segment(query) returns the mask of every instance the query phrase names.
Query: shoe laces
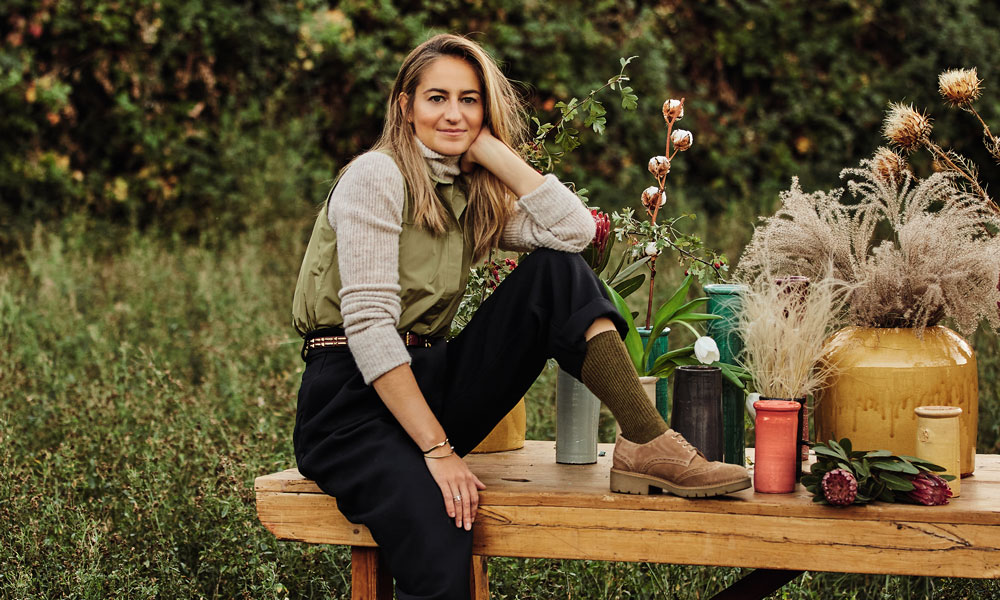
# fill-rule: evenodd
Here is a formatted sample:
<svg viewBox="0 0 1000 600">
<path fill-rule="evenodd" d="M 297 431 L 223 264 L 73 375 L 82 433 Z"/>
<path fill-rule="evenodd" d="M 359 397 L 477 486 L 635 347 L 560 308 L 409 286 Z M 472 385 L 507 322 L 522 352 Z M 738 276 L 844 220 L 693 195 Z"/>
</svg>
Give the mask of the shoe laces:
<svg viewBox="0 0 1000 600">
<path fill-rule="evenodd" d="M 700 452 L 693 446 L 679 433 L 671 429 L 671 435 L 675 440 L 679 442 L 684 449 L 694 450 L 700 454 Z"/>
</svg>

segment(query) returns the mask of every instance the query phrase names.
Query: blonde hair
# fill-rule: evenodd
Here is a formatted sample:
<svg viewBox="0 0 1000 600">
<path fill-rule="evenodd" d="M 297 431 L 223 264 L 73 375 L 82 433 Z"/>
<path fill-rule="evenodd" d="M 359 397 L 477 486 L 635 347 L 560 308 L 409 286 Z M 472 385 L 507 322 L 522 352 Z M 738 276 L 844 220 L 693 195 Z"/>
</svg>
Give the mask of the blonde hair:
<svg viewBox="0 0 1000 600">
<path fill-rule="evenodd" d="M 405 59 L 397 75 L 387 104 L 384 128 L 372 150 L 389 150 L 401 171 L 413 201 L 415 223 L 436 234 L 444 233 L 449 218 L 447 210 L 438 198 L 423 157 L 417 145 L 413 128 L 406 118 L 414 103 L 409 102 L 405 113 L 399 100 L 401 93 L 415 99 L 417 87 L 424 72 L 433 61 L 444 56 L 459 58 L 469 64 L 476 73 L 481 86 L 484 110 L 483 127 L 489 127 L 494 136 L 512 148 L 519 148 L 527 136 L 526 114 L 524 102 L 511 83 L 503 74 L 492 57 L 478 44 L 466 38 L 449 34 L 439 34 L 414 48 Z M 465 176 L 468 186 L 468 204 L 463 216 L 466 239 L 472 244 L 476 259 L 480 258 L 499 243 L 502 231 L 513 211 L 511 192 L 498 178 L 484 168 L 479 168 Z"/>
</svg>

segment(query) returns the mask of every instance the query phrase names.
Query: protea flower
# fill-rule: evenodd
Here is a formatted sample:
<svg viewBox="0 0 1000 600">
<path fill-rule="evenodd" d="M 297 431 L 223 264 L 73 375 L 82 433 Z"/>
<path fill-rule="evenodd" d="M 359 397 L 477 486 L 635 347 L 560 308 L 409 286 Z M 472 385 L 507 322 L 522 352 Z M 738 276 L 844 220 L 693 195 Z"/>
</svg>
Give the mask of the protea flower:
<svg viewBox="0 0 1000 600">
<path fill-rule="evenodd" d="M 607 247 L 610 236 L 610 220 L 607 214 L 592 208 L 591 213 L 595 223 L 595 236 L 592 242 L 598 258 L 602 257 Z"/>
<path fill-rule="evenodd" d="M 685 151 L 691 147 L 693 143 L 693 135 L 690 131 L 682 129 L 677 129 L 672 132 L 671 137 L 671 141 L 677 151 Z"/>
<path fill-rule="evenodd" d="M 915 489 L 904 493 L 909 500 L 924 505 L 943 505 L 949 503 L 948 499 L 952 496 L 952 492 L 947 482 L 940 477 L 932 473 L 922 472 L 910 480 Z"/>
<path fill-rule="evenodd" d="M 896 185 L 902 180 L 904 171 L 908 170 L 908 165 L 906 159 L 887 147 L 882 146 L 877 149 L 872 160 L 872 167 L 880 180 L 891 185 Z"/>
<path fill-rule="evenodd" d="M 918 111 L 911 105 L 904 105 L 900 103 L 890 103 L 889 110 L 883 124 L 883 134 L 887 139 L 907 152 L 913 151 L 928 142 L 932 128 L 931 119 L 926 115 Z"/>
<path fill-rule="evenodd" d="M 970 104 L 980 97 L 982 81 L 978 78 L 976 68 L 971 69 L 954 69 L 945 71 L 940 74 L 938 81 L 940 94 L 946 101 L 954 106 L 962 106 Z"/>
<path fill-rule="evenodd" d="M 663 103 L 662 111 L 665 121 L 669 123 L 672 120 L 679 120 L 684 117 L 683 100 L 669 99 Z"/>
<path fill-rule="evenodd" d="M 851 504 L 855 501 L 857 494 L 857 482 L 852 472 L 839 468 L 828 472 L 823 476 L 821 484 L 825 499 L 831 504 L 837 506 L 847 506 Z"/>
<path fill-rule="evenodd" d="M 670 163 L 666 156 L 656 156 L 649 159 L 648 168 L 649 172 L 656 177 L 664 177 L 670 172 Z"/>
</svg>

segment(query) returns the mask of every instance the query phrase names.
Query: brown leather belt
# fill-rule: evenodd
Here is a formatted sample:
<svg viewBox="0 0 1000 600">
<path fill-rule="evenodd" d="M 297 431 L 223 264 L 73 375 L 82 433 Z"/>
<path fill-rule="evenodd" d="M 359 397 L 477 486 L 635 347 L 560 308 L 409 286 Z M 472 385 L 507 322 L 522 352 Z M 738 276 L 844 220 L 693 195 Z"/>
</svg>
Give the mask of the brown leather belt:
<svg viewBox="0 0 1000 600">
<path fill-rule="evenodd" d="M 319 348 L 342 347 L 347 346 L 347 336 L 342 335 L 319 335 L 307 338 L 304 343 L 302 350 L 302 357 L 305 358 L 309 351 Z M 443 339 L 443 338 L 417 334 L 412 332 L 407 332 L 399 334 L 404 344 L 409 347 L 431 347 L 434 343 Z"/>
</svg>

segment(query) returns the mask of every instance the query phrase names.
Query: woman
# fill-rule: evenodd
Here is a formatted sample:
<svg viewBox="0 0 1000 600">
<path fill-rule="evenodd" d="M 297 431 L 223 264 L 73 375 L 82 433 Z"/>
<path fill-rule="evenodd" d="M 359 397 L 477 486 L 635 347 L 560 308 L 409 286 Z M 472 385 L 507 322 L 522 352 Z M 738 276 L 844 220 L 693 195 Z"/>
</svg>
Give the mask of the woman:
<svg viewBox="0 0 1000 600">
<path fill-rule="evenodd" d="M 381 140 L 344 169 L 318 215 L 298 279 L 293 304 L 294 323 L 306 340 L 302 351 L 307 364 L 301 383 L 294 439 L 298 470 L 338 500 L 339 509 L 352 521 L 366 525 L 381 548 L 396 582 L 398 598 L 467 598 L 472 526 L 483 484 L 460 458 L 477 445 L 524 394 L 550 357 L 581 380 L 609 406 L 623 430 L 616 447 L 611 490 L 647 494 L 651 485 L 685 496 L 717 495 L 750 486 L 743 468 L 708 462 L 665 424 L 647 400 L 621 340 L 626 327 L 597 279 L 578 254 L 594 236 L 594 222 L 577 198 L 552 175 L 540 176 L 512 150 L 525 135 L 525 118 L 517 93 L 479 45 L 458 36 L 439 35 L 416 47 L 405 60 L 394 83 Z M 443 341 L 463 294 L 471 263 L 495 247 L 532 252 L 482 306 L 460 336 Z M 480 384 L 481 373 L 500 374 L 487 387 Z"/>
</svg>

